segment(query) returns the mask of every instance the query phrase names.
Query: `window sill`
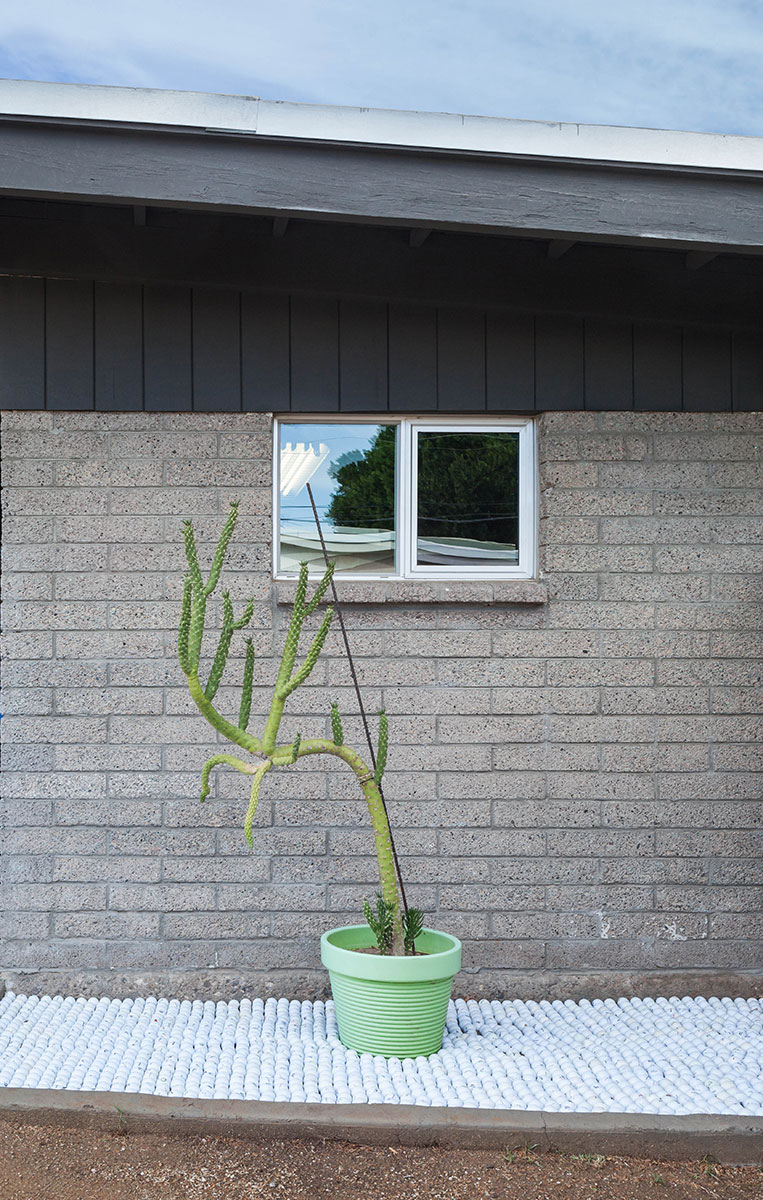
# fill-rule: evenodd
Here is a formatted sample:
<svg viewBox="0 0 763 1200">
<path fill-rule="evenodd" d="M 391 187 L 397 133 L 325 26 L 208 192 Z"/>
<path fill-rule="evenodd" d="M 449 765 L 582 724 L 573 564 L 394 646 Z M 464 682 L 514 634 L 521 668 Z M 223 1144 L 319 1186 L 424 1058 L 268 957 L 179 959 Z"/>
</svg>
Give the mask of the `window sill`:
<svg viewBox="0 0 763 1200">
<path fill-rule="evenodd" d="M 339 602 L 344 605 L 371 605 L 386 604 L 409 605 L 444 605 L 463 604 L 495 606 L 500 605 L 541 605 L 548 601 L 548 585 L 536 580 L 525 580 L 428 582 L 412 580 L 366 581 L 340 580 L 336 581 Z M 296 582 L 291 580 L 274 580 L 277 605 L 290 605 L 294 599 Z M 330 595 L 325 602 L 330 603 Z"/>
</svg>

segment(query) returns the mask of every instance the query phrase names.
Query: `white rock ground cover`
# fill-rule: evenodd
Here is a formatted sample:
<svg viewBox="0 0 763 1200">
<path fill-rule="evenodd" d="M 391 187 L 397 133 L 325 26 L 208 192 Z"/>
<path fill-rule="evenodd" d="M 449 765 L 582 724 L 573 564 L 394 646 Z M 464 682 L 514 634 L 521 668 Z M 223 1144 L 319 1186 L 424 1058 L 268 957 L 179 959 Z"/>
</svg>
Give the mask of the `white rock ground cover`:
<svg viewBox="0 0 763 1200">
<path fill-rule="evenodd" d="M 757 999 L 677 998 L 562 1001 L 455 1001 L 450 1003 L 443 1048 L 435 1055 L 404 1060 L 354 1053 L 339 1042 L 333 1004 L 282 999 L 206 1002 L 159 998 L 94 999 L 7 994 L 0 1001 L 0 1086 L 129 1092 L 179 1097 L 334 1103 L 379 1103 L 551 1111 L 763 1115 L 763 1001 Z"/>
</svg>

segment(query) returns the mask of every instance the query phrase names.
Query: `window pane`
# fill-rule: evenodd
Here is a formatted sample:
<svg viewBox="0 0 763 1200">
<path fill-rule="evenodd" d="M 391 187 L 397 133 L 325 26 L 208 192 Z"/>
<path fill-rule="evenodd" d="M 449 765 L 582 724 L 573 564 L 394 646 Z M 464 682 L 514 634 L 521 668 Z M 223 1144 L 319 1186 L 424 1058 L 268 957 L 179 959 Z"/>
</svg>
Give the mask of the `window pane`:
<svg viewBox="0 0 763 1200">
<path fill-rule="evenodd" d="M 280 424 L 280 572 L 297 573 L 300 561 L 308 561 L 314 574 L 322 569 L 322 552 L 306 486 L 310 482 L 330 558 L 336 560 L 337 572 L 365 574 L 382 574 L 395 572 L 395 472 L 397 427 L 393 425 L 363 424 Z"/>
<path fill-rule="evenodd" d="M 507 567 L 519 562 L 519 433 L 419 431 L 418 438 L 417 564 L 423 565 L 459 567 Z"/>
</svg>

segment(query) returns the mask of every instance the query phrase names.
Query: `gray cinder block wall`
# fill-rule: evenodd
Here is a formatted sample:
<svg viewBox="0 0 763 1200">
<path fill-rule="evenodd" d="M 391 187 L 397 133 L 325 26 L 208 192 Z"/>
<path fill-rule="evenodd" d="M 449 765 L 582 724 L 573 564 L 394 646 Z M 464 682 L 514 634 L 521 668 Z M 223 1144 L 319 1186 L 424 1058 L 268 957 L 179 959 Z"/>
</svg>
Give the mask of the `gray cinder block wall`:
<svg viewBox="0 0 763 1200">
<path fill-rule="evenodd" d="M 763 963 L 760 874 L 760 489 L 761 417 L 753 414 L 557 413 L 539 422 L 542 585 L 356 585 L 345 587 L 347 618 L 369 709 L 385 704 L 393 725 L 387 791 L 412 898 L 466 943 L 461 994 L 545 996 L 756 989 Z M 351 777 L 306 765 L 267 777 L 250 854 L 241 829 L 246 798 L 240 776 L 218 772 L 207 804 L 198 804 L 199 767 L 212 748 L 210 731 L 188 702 L 173 649 L 182 571 L 180 521 L 190 514 L 209 545 L 232 496 L 241 499 L 243 516 L 232 556 L 234 596 L 255 595 L 256 712 L 265 712 L 289 589 L 271 582 L 270 420 L 260 415 L 17 413 L 4 416 L 3 981 L 17 989 L 217 995 L 227 991 L 313 995 L 325 988 L 317 950 L 322 929 L 355 920 L 375 881 L 371 837 Z M 353 700 L 337 634 L 332 633 L 326 658 L 292 702 L 287 733 L 320 731 L 332 696 L 351 712 Z M 240 677 L 241 658 L 228 667 L 231 684 Z M 347 737 L 359 737 L 357 721 L 347 720 Z"/>
</svg>

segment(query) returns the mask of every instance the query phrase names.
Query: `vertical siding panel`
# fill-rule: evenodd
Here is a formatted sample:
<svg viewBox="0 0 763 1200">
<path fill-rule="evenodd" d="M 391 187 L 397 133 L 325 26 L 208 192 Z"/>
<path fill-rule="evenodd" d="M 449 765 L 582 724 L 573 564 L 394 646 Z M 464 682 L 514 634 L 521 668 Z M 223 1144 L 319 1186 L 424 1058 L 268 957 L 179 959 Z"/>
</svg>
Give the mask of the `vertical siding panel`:
<svg viewBox="0 0 763 1200">
<path fill-rule="evenodd" d="M 4 409 L 41 409 L 45 407 L 45 285 L 42 279 L 11 278 L 0 278 L 0 406 Z"/>
<path fill-rule="evenodd" d="M 195 411 L 241 411 L 241 381 L 240 296 L 238 292 L 199 287 L 193 289 L 192 298 L 193 396 L 193 406 Z"/>
<path fill-rule="evenodd" d="M 636 409 L 642 411 L 665 411 L 680 410 L 682 406 L 682 341 L 680 328 L 635 325 L 634 330 L 633 358 L 634 362 L 634 401 Z"/>
<path fill-rule="evenodd" d="M 733 406 L 736 411 L 763 411 L 763 340 L 759 333 L 745 332 L 738 332 L 733 335 L 732 344 L 732 372 Z"/>
<path fill-rule="evenodd" d="M 722 411 L 731 409 L 731 338 L 728 332 L 710 329 L 685 328 L 683 332 L 683 387 L 684 409 L 688 411 Z"/>
<path fill-rule="evenodd" d="M 147 410 L 170 411 L 189 411 L 192 407 L 191 290 L 180 286 L 147 285 L 144 294 L 144 370 L 145 406 Z"/>
<path fill-rule="evenodd" d="M 339 377 L 340 409 L 350 412 L 386 412 L 388 402 L 387 349 L 387 305 L 380 301 L 342 300 L 339 306 Z"/>
<path fill-rule="evenodd" d="M 592 320 L 585 320 L 585 403 L 587 409 L 604 410 L 627 410 L 633 408 L 633 328 L 630 322 L 615 320 Z"/>
<path fill-rule="evenodd" d="M 515 412 L 533 411 L 535 407 L 535 322 L 531 315 L 494 312 L 488 312 L 486 319 L 486 364 L 487 408 L 494 411 Z"/>
<path fill-rule="evenodd" d="M 333 412 L 339 410 L 339 348 L 338 301 L 332 298 L 316 297 L 293 297 L 291 303 L 291 409 L 296 412 Z"/>
<path fill-rule="evenodd" d="M 482 411 L 486 408 L 485 317 L 484 313 L 467 310 L 442 309 L 438 311 L 437 324 L 437 362 L 438 408 L 442 411 Z"/>
<path fill-rule="evenodd" d="M 96 283 L 94 292 L 95 382 L 95 409 L 125 411 L 142 409 L 143 402 L 142 288 L 136 284 Z"/>
<path fill-rule="evenodd" d="M 581 319 L 567 316 L 539 316 L 536 320 L 536 403 L 538 410 L 584 409 L 584 348 L 583 323 Z"/>
<path fill-rule="evenodd" d="M 242 404 L 245 412 L 288 412 L 290 391 L 289 342 L 289 300 L 287 296 L 244 293 L 242 297 L 241 326 Z"/>
<path fill-rule="evenodd" d="M 93 283 L 63 280 L 48 280 L 46 284 L 46 328 L 47 408 L 69 410 L 92 409 L 94 405 L 93 302 Z"/>
<path fill-rule="evenodd" d="M 434 412 L 437 408 L 437 334 L 436 309 L 395 302 L 389 308 L 389 405 L 391 411 L 411 411 Z"/>
</svg>

